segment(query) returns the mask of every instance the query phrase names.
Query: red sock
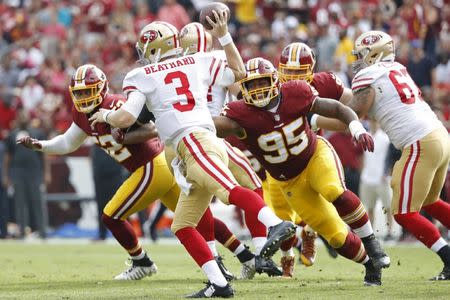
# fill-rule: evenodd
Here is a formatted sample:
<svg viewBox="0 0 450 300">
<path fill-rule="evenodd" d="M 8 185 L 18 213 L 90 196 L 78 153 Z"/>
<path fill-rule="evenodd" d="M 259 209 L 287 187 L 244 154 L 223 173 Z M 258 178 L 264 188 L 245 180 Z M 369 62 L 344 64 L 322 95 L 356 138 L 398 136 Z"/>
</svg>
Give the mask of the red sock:
<svg viewBox="0 0 450 300">
<path fill-rule="evenodd" d="M 266 227 L 258 219 L 258 212 L 266 205 L 262 199 L 258 194 L 258 193 L 242 187 L 238 186 L 231 190 L 229 197 L 229 202 L 244 210 L 245 216 L 246 224 L 253 238 L 258 237 L 266 237 Z"/>
<path fill-rule="evenodd" d="M 299 222 L 301 223 L 295 224 L 302 227 L 305 227 L 307 225 L 303 220 L 301 221 Z"/>
<path fill-rule="evenodd" d="M 216 240 L 232 252 L 234 252 L 241 243 L 240 242 L 236 237 L 220 219 L 214 218 L 214 232 Z"/>
<path fill-rule="evenodd" d="M 347 190 L 337 198 L 333 203 L 339 215 L 343 220 L 357 235 L 361 237 L 365 237 L 373 234 L 373 230 L 371 225 L 369 219 L 368 215 L 363 205 L 360 200 L 353 192 Z"/>
<path fill-rule="evenodd" d="M 202 217 L 199 221 L 196 228 L 197 230 L 207 242 L 215 240 L 215 236 L 214 232 L 215 228 L 214 223 L 214 218 L 211 211 L 209 207 L 208 207 Z"/>
<path fill-rule="evenodd" d="M 287 251 L 296 245 L 298 241 L 298 239 L 296 235 L 294 235 L 294 236 L 282 242 L 280 248 L 283 251 Z"/>
<path fill-rule="evenodd" d="M 142 253 L 142 249 L 138 242 L 136 234 L 132 226 L 129 222 L 125 220 L 115 219 L 110 217 L 105 214 L 102 215 L 102 220 L 106 227 L 111 231 L 113 235 L 123 248 L 125 248 L 131 256 L 136 256 Z"/>
<path fill-rule="evenodd" d="M 345 242 L 343 246 L 335 249 L 339 254 L 345 257 L 358 263 L 365 263 L 368 259 L 368 257 L 365 250 L 360 238 L 352 232 L 349 232 L 346 238 Z"/>
<path fill-rule="evenodd" d="M 423 210 L 443 224 L 448 229 L 450 229 L 450 204 L 440 199 L 438 201 L 432 204 L 423 207 Z"/>
<path fill-rule="evenodd" d="M 402 214 L 398 214 L 394 215 L 394 219 L 404 228 L 415 236 L 415 237 L 429 248 L 433 247 L 432 246 L 441 236 L 436 226 L 423 216 L 416 212 L 412 212 L 410 213 Z"/>
<path fill-rule="evenodd" d="M 214 259 L 214 258 L 205 240 L 195 228 L 191 227 L 186 227 L 177 231 L 175 234 L 183 245 L 187 251 L 201 268 L 205 263 Z"/>
</svg>

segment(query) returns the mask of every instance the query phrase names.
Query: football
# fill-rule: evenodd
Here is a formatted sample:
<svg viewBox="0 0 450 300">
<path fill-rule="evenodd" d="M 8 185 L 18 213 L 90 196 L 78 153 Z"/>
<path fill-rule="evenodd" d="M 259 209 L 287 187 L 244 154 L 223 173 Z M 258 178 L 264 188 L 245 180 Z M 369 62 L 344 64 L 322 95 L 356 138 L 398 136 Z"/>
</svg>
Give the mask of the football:
<svg viewBox="0 0 450 300">
<path fill-rule="evenodd" d="M 209 16 L 211 20 L 215 22 L 215 18 L 213 12 L 214 11 L 218 12 L 217 13 L 221 12 L 225 10 L 227 14 L 227 22 L 230 18 L 230 11 L 228 7 L 224 3 L 218 2 L 213 2 L 203 7 L 203 8 L 200 12 L 199 19 L 200 23 L 208 30 L 211 30 L 212 28 L 208 21 L 206 19 L 207 16 Z"/>
</svg>

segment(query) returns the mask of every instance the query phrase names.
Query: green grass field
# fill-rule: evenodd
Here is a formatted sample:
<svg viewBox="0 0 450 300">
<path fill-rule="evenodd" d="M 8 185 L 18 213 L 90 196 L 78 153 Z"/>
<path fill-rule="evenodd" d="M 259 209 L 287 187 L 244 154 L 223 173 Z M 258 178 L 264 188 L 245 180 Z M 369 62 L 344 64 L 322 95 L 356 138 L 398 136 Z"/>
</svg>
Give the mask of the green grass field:
<svg viewBox="0 0 450 300">
<path fill-rule="evenodd" d="M 112 244 L 32 244 L 13 242 L 2 242 L 0 246 L 0 299 L 180 299 L 186 294 L 202 288 L 205 277 L 180 245 L 146 245 L 145 247 L 159 267 L 158 274 L 140 281 L 126 282 L 113 281 L 111 277 L 124 270 L 126 255 L 118 245 Z M 235 281 L 233 285 L 238 299 L 408 299 L 450 299 L 450 282 L 431 282 L 426 279 L 441 271 L 441 263 L 437 257 L 423 247 L 403 247 L 387 248 L 392 260 L 392 267 L 384 272 L 383 287 L 366 287 L 362 285 L 363 267 L 342 258 L 332 259 L 320 248 L 317 262 L 313 267 L 307 268 L 297 265 L 295 279 L 268 278 L 264 275 L 257 275 L 254 280 Z M 224 254 L 226 266 L 237 275 L 240 268 L 237 260 L 223 249 L 219 250 Z"/>
</svg>

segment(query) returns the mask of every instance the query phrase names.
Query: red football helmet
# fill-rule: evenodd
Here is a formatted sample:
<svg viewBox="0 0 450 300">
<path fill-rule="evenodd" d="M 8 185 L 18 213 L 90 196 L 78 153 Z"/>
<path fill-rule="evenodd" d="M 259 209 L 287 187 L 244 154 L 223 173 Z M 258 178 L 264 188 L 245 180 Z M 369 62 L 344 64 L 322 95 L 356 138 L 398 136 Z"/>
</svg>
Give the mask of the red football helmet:
<svg viewBox="0 0 450 300">
<path fill-rule="evenodd" d="M 270 61 L 259 57 L 248 60 L 246 64 L 246 77 L 239 82 L 243 98 L 246 104 L 253 105 L 259 107 L 263 107 L 269 104 L 270 101 L 279 95 L 279 82 L 277 72 L 275 68 Z"/>
<path fill-rule="evenodd" d="M 96 66 L 91 64 L 86 64 L 77 68 L 71 79 L 71 82 L 69 88 L 72 100 L 77 111 L 84 113 L 89 113 L 93 111 L 95 107 L 96 107 L 102 103 L 103 99 L 108 91 L 108 82 L 106 76 L 103 71 Z"/>
<path fill-rule="evenodd" d="M 284 83 L 291 80 L 305 80 L 309 83 L 313 80 L 313 72 L 316 61 L 315 56 L 313 52 L 310 47 L 303 43 L 296 42 L 288 45 L 283 49 L 280 59 L 278 70 L 280 81 Z"/>
</svg>

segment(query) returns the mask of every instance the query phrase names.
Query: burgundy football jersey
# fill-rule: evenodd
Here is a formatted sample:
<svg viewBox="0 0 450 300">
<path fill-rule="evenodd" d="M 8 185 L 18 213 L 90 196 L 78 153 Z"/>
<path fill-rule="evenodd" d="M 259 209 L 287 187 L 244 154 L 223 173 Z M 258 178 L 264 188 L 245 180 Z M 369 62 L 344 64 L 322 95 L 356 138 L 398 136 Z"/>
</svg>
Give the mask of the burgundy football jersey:
<svg viewBox="0 0 450 300">
<path fill-rule="evenodd" d="M 249 151 L 244 143 L 238 137 L 234 136 L 228 136 L 225 140 L 234 147 L 235 147 L 242 151 L 246 156 L 250 162 L 252 167 L 252 168 L 261 180 L 265 180 L 266 178 L 265 170 L 262 166 L 262 165 L 254 155 Z"/>
<path fill-rule="evenodd" d="M 150 161 L 163 150 L 163 145 L 159 138 L 151 139 L 143 143 L 126 145 L 118 144 L 111 135 L 111 125 L 104 123 L 97 123 L 94 129 L 92 129 L 88 120 L 89 116 L 86 114 L 78 112 L 73 106 L 72 111 L 73 121 L 88 135 L 94 137 L 96 144 L 108 153 L 113 158 L 131 172 Z M 127 100 L 125 96 L 118 94 L 107 94 L 99 107 L 101 108 L 117 110 Z"/>
<path fill-rule="evenodd" d="M 246 104 L 242 101 L 237 101 L 229 103 L 222 114 L 237 122 L 245 131 L 246 135 L 242 140 L 248 149 L 258 160 L 269 173 L 273 177 L 279 180 L 287 180 L 296 177 L 305 169 L 316 148 L 316 137 L 307 122 L 307 115 L 318 93 L 308 84 L 304 81 L 297 80 L 287 82 L 281 86 L 281 99 L 278 107 L 275 112 L 272 112 Z"/>
<path fill-rule="evenodd" d="M 344 89 L 343 84 L 340 79 L 336 77 L 333 73 L 329 72 L 320 72 L 318 73 L 314 73 L 313 79 L 310 84 L 316 89 L 320 97 L 334 99 L 339 100 L 343 93 Z"/>
</svg>

